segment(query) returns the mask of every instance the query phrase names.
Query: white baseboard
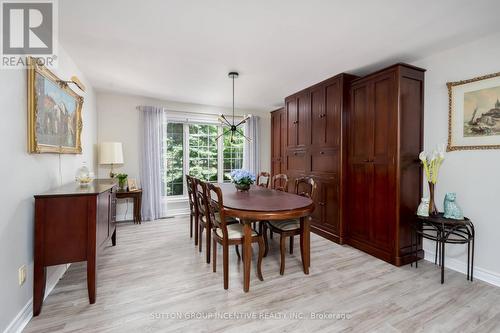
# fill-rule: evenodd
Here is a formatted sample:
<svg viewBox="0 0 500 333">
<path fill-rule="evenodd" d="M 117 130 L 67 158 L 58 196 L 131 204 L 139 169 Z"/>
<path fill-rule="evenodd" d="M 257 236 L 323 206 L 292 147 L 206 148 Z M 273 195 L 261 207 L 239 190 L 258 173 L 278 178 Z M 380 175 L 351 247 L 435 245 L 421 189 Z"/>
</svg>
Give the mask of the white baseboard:
<svg viewBox="0 0 500 333">
<path fill-rule="evenodd" d="M 474 267 L 473 274 L 473 278 L 489 283 L 496 286 L 500 286 L 500 274 L 475 266 Z M 467 263 L 457 259 L 453 258 L 445 257 L 445 267 L 463 274 L 467 274 Z M 425 250 L 425 260 L 434 263 L 435 257 L 435 252 Z"/>
<path fill-rule="evenodd" d="M 20 333 L 26 326 L 31 319 L 33 314 L 32 311 L 33 303 L 33 299 L 31 298 L 28 302 L 23 308 L 11 322 L 4 331 L 4 333 Z"/>
<path fill-rule="evenodd" d="M 33 297 L 27 303 L 11 322 L 4 331 L 4 333 L 21 333 L 26 326 L 33 317 Z M 44 301 L 49 294 L 50 294 L 55 287 L 58 282 L 62 277 L 70 265 L 71 264 L 63 265 L 54 272 L 46 282 L 46 288 L 44 298 Z"/>
</svg>

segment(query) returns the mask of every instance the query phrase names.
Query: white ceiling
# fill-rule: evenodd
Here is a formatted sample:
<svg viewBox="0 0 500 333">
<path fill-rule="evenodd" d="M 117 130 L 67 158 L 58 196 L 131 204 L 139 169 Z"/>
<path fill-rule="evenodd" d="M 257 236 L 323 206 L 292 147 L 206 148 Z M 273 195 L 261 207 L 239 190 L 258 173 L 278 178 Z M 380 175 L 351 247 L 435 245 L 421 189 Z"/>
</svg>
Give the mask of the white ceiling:
<svg viewBox="0 0 500 333">
<path fill-rule="evenodd" d="M 62 44 L 97 90 L 118 91 L 169 100 L 223 106 L 231 105 L 231 83 L 226 74 L 231 70 L 240 71 L 240 77 L 236 82 L 236 107 L 269 110 L 281 105 L 285 96 L 340 72 L 359 74 L 399 61 L 410 62 L 500 30 L 500 1 L 494 0 L 256 0 L 249 1 L 237 0 L 93 0 L 75 1 L 59 0 L 60 34 Z"/>
</svg>

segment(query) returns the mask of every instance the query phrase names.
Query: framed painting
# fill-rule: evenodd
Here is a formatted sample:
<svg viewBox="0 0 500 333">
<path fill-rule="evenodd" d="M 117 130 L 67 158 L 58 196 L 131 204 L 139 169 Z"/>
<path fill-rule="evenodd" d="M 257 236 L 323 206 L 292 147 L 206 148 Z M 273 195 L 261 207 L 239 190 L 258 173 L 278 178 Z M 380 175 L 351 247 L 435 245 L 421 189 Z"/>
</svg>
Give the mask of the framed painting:
<svg viewBox="0 0 500 333">
<path fill-rule="evenodd" d="M 71 154 L 78 154 L 82 153 L 81 141 L 82 121 L 81 114 L 83 102 L 83 98 L 74 92 L 65 82 L 60 79 L 43 65 L 37 63 L 36 58 L 28 57 L 28 149 L 30 153 L 48 153 Z"/>
<path fill-rule="evenodd" d="M 500 149 L 500 73 L 496 73 L 467 80 L 447 83 L 449 98 L 449 110 L 448 151 L 461 150 L 490 149 Z"/>
</svg>

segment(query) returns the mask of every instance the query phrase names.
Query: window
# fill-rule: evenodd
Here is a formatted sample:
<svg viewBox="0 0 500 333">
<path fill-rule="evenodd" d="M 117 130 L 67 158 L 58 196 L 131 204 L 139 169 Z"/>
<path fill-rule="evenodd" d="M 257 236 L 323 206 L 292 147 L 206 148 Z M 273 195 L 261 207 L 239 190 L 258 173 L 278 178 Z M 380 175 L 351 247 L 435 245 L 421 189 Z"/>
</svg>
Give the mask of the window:
<svg viewBox="0 0 500 333">
<path fill-rule="evenodd" d="M 179 195 L 183 195 L 183 176 L 184 172 L 183 165 L 184 160 L 183 123 L 169 123 L 167 124 L 164 148 L 164 165 L 166 166 L 164 174 L 164 185 L 163 194 L 164 196 Z"/>
<path fill-rule="evenodd" d="M 218 125 L 189 125 L 189 175 L 206 181 L 217 182 L 218 178 L 218 147 L 216 138 L 218 134 Z"/>
<path fill-rule="evenodd" d="M 243 157 L 244 137 L 240 133 L 236 132 L 232 139 L 230 133 L 224 134 L 223 151 L 223 182 L 230 181 L 230 174 L 232 170 L 239 169 L 243 168 Z M 227 127 L 224 127 L 224 131 L 228 129 Z"/>
<path fill-rule="evenodd" d="M 163 196 L 181 196 L 186 195 L 184 173 L 211 182 L 225 182 L 230 181 L 230 172 L 235 169 L 241 169 L 243 165 L 244 138 L 240 133 L 236 133 L 231 141 L 231 133 L 223 134 L 223 139 L 216 140 L 217 136 L 229 129 L 218 124 L 198 124 L 178 122 L 168 122 L 166 127 L 164 146 L 164 181 Z"/>
</svg>

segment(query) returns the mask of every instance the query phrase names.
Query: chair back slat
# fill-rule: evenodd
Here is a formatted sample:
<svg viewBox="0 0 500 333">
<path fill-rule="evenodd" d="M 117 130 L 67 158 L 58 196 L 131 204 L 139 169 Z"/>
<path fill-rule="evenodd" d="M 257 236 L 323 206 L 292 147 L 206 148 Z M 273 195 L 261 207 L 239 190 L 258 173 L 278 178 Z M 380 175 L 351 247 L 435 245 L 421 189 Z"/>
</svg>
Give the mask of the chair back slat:
<svg viewBox="0 0 500 333">
<path fill-rule="evenodd" d="M 288 190 L 288 176 L 285 174 L 278 174 L 272 177 L 272 186 L 275 190 L 287 192 Z"/>
<path fill-rule="evenodd" d="M 207 183 L 207 200 L 208 204 L 207 206 L 214 231 L 217 227 L 221 229 L 223 234 L 223 238 L 228 239 L 228 235 L 225 211 L 223 203 L 223 196 L 222 191 L 219 186 L 212 183 Z M 216 213 L 219 216 L 216 219 Z"/>
<path fill-rule="evenodd" d="M 194 177 L 195 191 L 195 197 L 197 204 L 198 213 L 201 217 L 205 217 L 206 221 L 210 222 L 208 211 L 207 202 L 207 186 L 205 182 L 199 179 L 195 178 Z"/>
<path fill-rule="evenodd" d="M 262 187 L 269 188 L 269 185 L 271 177 L 269 173 L 264 171 L 258 174 L 256 183 L 257 185 Z"/>
<path fill-rule="evenodd" d="M 197 214 L 198 212 L 198 205 L 196 195 L 196 193 L 195 178 L 186 174 L 185 177 L 186 177 L 186 181 L 188 193 L 190 210 L 192 214 Z"/>
<path fill-rule="evenodd" d="M 309 177 L 300 177 L 295 180 L 295 193 L 298 195 L 310 198 L 310 199 L 314 200 L 315 198 L 316 193 L 317 185 L 313 178 Z"/>
</svg>

